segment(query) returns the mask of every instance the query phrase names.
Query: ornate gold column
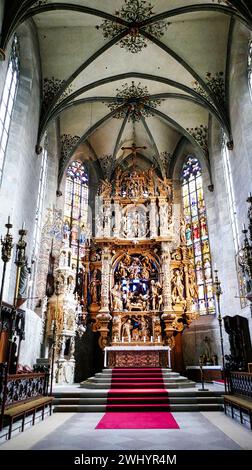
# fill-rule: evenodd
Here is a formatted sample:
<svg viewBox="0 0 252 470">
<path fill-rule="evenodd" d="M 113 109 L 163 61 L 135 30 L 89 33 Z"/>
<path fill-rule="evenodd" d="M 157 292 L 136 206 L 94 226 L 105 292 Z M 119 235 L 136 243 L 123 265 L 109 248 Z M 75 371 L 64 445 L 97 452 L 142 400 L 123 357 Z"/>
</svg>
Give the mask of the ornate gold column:
<svg viewBox="0 0 252 470">
<path fill-rule="evenodd" d="M 110 268 L 111 258 L 110 247 L 106 246 L 104 246 L 102 256 L 102 275 L 101 296 L 101 311 L 104 312 L 109 312 L 109 291 L 110 287 L 109 283 L 110 277 Z"/>
<path fill-rule="evenodd" d="M 161 245 L 162 254 L 161 255 L 161 262 L 162 272 L 163 280 L 162 278 L 163 294 L 163 308 L 164 312 L 173 310 L 172 309 L 171 287 L 170 268 L 170 263 L 171 261 L 170 256 L 169 243 L 167 242 L 162 242 Z"/>
<path fill-rule="evenodd" d="M 104 245 L 102 256 L 102 274 L 101 297 L 101 308 L 99 312 L 96 317 L 98 324 L 97 331 L 100 331 L 99 346 L 103 349 L 107 344 L 108 340 L 108 336 L 109 330 L 108 325 L 112 318 L 109 311 L 109 302 L 110 280 L 110 269 L 111 257 L 110 248 Z"/>
<path fill-rule="evenodd" d="M 165 324 L 166 344 L 172 348 L 175 343 L 173 335 L 175 330 L 173 324 L 176 319 L 176 315 L 172 308 L 171 286 L 170 269 L 170 263 L 171 263 L 169 246 L 168 242 L 162 242 L 161 246 L 162 250 L 161 260 L 162 260 L 163 285 L 163 313 L 161 317 L 164 321 Z"/>
</svg>

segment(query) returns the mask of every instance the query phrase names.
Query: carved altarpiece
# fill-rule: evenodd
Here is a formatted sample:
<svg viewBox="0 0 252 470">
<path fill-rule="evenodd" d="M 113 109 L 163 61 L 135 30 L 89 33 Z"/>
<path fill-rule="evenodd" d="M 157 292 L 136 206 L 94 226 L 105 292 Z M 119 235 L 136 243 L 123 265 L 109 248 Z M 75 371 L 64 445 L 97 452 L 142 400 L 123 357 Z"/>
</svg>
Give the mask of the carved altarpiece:
<svg viewBox="0 0 252 470">
<path fill-rule="evenodd" d="M 84 283 L 84 302 L 89 312 L 94 330 L 100 333 L 99 344 L 102 349 L 106 346 L 144 345 L 149 346 L 167 345 L 174 348 L 174 337 L 186 327 L 198 316 L 197 307 L 197 291 L 194 266 L 188 256 L 185 233 L 185 224 L 182 218 L 179 224 L 179 230 L 175 228 L 173 189 L 172 180 L 159 178 L 151 167 L 148 172 L 134 171 L 130 173 L 117 170 L 112 181 L 106 180 L 102 182 L 97 196 L 96 233 L 90 244 L 85 251 L 84 266 L 86 275 Z"/>
</svg>

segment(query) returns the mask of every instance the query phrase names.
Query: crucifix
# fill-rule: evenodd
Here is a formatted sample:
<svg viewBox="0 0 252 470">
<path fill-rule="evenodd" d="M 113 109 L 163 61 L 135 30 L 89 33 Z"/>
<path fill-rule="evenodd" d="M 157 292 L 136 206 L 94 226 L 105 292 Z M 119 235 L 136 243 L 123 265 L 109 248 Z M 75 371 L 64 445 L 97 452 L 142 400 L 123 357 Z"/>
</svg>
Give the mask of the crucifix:
<svg viewBox="0 0 252 470">
<path fill-rule="evenodd" d="M 135 145 L 134 141 L 131 147 L 121 147 L 122 150 L 131 150 L 133 155 L 133 161 L 132 159 L 133 164 L 133 168 L 135 167 L 135 163 L 137 151 L 139 149 L 147 149 L 147 147 L 145 146 L 136 146 L 136 143 Z"/>
</svg>

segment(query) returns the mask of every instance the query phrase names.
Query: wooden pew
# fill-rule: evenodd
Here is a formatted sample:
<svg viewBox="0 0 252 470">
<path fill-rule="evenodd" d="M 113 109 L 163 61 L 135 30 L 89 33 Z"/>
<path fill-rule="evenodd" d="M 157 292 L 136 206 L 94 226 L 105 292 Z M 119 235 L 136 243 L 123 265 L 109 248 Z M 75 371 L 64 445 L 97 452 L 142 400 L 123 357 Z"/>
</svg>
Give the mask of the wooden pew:
<svg viewBox="0 0 252 470">
<path fill-rule="evenodd" d="M 25 419 L 28 414 L 32 414 L 32 423 L 34 426 L 36 413 L 38 410 L 42 410 L 42 419 L 44 419 L 45 409 L 48 405 L 49 407 L 50 416 L 52 412 L 52 405 L 53 397 L 48 395 L 48 390 L 49 372 L 38 372 L 15 374 L 7 374 L 6 369 L 7 369 L 6 364 L 0 364 L 0 392 L 1 410 L 0 431 L 6 423 L 9 426 L 8 439 L 11 438 L 13 422 L 18 418 L 22 418 L 21 430 L 24 431 Z"/>
<path fill-rule="evenodd" d="M 231 408 L 231 413 L 233 419 L 234 417 L 234 409 L 239 409 L 240 419 L 241 423 L 243 423 L 243 411 L 249 416 L 251 431 L 252 429 L 252 373 L 240 372 L 229 372 L 228 377 L 228 383 L 230 391 L 230 395 L 224 395 L 224 410 L 226 414 L 228 404 Z"/>
</svg>

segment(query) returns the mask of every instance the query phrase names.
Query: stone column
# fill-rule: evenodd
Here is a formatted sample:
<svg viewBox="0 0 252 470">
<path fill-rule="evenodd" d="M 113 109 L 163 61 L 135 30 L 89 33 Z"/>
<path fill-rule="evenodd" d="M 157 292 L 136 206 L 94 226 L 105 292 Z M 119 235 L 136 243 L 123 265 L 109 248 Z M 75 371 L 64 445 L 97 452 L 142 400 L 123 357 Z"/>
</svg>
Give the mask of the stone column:
<svg viewBox="0 0 252 470">
<path fill-rule="evenodd" d="M 110 199 L 106 199 L 105 201 L 104 199 L 104 228 L 103 233 L 105 238 L 109 238 L 111 235 L 111 203 Z"/>
<path fill-rule="evenodd" d="M 149 206 L 149 211 L 150 229 L 150 238 L 155 238 L 157 235 L 157 228 L 158 230 L 156 219 L 157 208 L 156 203 L 156 198 L 151 198 Z"/>
</svg>

